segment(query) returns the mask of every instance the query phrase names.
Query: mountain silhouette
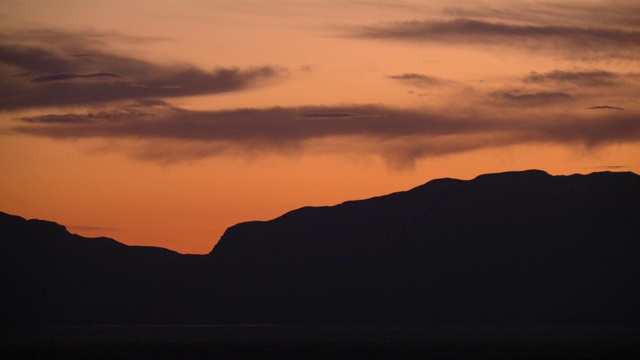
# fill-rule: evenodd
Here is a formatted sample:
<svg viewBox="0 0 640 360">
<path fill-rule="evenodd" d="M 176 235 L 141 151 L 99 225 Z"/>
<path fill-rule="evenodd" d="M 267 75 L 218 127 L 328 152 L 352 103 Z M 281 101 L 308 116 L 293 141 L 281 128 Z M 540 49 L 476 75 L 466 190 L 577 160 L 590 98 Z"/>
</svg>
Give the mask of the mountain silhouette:
<svg viewBox="0 0 640 360">
<path fill-rule="evenodd" d="M 629 172 L 604 172 L 587 175 L 553 176 L 539 170 L 482 175 L 472 180 L 438 179 L 404 192 L 327 207 L 304 207 L 270 221 L 247 222 L 230 227 L 208 255 L 183 255 L 161 248 L 127 246 L 107 238 L 90 239 L 71 234 L 62 225 L 0 213 L 0 249 L 1 271 L 0 320 L 4 325 L 75 324 L 336 324 L 412 326 L 639 326 L 640 318 L 640 176 Z"/>
</svg>

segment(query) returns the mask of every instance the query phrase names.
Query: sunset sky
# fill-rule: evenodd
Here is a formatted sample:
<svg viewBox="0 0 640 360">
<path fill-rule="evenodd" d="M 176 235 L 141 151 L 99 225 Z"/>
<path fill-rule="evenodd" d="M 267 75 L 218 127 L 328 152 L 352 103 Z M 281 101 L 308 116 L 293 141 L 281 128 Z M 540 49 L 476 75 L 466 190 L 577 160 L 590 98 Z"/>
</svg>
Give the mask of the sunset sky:
<svg viewBox="0 0 640 360">
<path fill-rule="evenodd" d="M 640 171 L 640 3 L 636 1 L 535 1 L 245 0 L 18 0 L 0 1 L 0 212 L 55 221 L 81 236 L 108 236 L 130 245 L 162 246 L 182 253 L 209 253 L 226 228 L 242 221 L 269 220 L 298 207 L 329 205 L 410 189 L 437 177 L 471 178 L 484 173 L 537 168 L 555 175 L 604 171 Z"/>
</svg>

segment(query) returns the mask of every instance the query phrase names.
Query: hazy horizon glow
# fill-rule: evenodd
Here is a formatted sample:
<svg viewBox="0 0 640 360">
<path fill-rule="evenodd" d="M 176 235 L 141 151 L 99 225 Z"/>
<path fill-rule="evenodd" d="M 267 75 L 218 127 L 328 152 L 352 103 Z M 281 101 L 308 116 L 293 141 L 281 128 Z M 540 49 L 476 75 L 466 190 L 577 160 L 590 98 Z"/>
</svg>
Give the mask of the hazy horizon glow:
<svg viewBox="0 0 640 360">
<path fill-rule="evenodd" d="M 241 221 L 267 220 L 304 205 L 327 205 L 405 190 L 439 177 L 472 178 L 483 173 L 537 168 L 557 175 L 607 170 L 640 172 L 640 6 L 633 1 L 483 1 L 389 1 L 281 0 L 266 3 L 254 0 L 101 2 L 64 0 L 53 2 L 41 0 L 27 3 L 10 1 L 0 6 L 0 149 L 0 211 L 59 222 L 82 236 L 109 236 L 127 244 L 165 247 L 184 253 L 207 253 L 227 228 Z"/>
</svg>

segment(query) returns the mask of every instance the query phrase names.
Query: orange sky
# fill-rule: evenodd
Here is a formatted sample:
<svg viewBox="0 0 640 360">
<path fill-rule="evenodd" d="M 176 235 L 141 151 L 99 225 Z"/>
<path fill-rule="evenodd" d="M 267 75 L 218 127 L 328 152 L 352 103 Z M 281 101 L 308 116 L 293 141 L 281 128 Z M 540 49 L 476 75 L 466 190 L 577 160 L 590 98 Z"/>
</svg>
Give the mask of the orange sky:
<svg viewBox="0 0 640 360">
<path fill-rule="evenodd" d="M 222 0 L 215 1 L 58 1 L 0 1 L 0 169 L 0 212 L 55 221 L 84 236 L 109 236 L 127 244 L 161 246 L 185 253 L 208 253 L 227 227 L 243 221 L 270 219 L 305 205 L 327 205 L 405 190 L 439 177 L 471 178 L 483 173 L 538 168 L 557 175 L 608 170 L 640 172 L 640 8 L 635 1 L 487 2 L 440 1 Z"/>
</svg>

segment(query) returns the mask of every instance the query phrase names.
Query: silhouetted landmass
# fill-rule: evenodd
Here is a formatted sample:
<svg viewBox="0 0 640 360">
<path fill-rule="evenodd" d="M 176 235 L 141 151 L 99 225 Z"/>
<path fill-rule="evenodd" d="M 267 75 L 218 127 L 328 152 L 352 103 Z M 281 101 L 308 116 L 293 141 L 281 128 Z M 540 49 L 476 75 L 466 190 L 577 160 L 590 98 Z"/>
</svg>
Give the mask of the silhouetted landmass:
<svg viewBox="0 0 640 360">
<path fill-rule="evenodd" d="M 639 324 L 640 270 L 640 177 L 631 173 L 598 173 L 585 176 L 553 177 L 540 171 L 483 175 L 471 181 L 447 179 L 435 180 L 409 191 L 362 201 L 349 202 L 333 207 L 299 209 L 272 221 L 244 223 L 229 228 L 211 254 L 215 262 L 233 274 L 245 314 L 253 311 L 259 322 L 277 322 L 283 318 L 289 321 L 406 324 L 504 325 L 509 326 L 552 324 Z"/>
<path fill-rule="evenodd" d="M 184 321 L 183 308 L 189 302 L 184 298 L 198 295 L 190 293 L 200 286 L 199 281 L 206 276 L 206 267 L 201 267 L 203 256 L 191 256 L 183 255 L 161 248 L 127 246 L 108 238 L 87 238 L 70 234 L 65 227 L 48 221 L 28 220 L 5 214 L 0 214 L 0 244 L 2 275 L 0 279 L 2 288 L 1 318 L 2 324 L 31 325 L 44 324 L 51 325 L 94 324 L 129 324 L 164 323 Z"/>
<path fill-rule="evenodd" d="M 307 207 L 293 211 L 271 221 L 242 223 L 229 228 L 209 255 L 182 255 L 165 249 L 127 246 L 107 238 L 89 239 L 70 234 L 62 225 L 0 213 L 0 239 L 1 285 L 0 321 L 5 325 L 236 324 L 358 325 L 375 326 L 503 326 L 507 327 L 566 326 L 640 326 L 640 176 L 629 172 L 563 176 L 551 176 L 539 170 L 482 175 L 472 180 L 437 179 L 409 191 L 327 207 Z"/>
</svg>

